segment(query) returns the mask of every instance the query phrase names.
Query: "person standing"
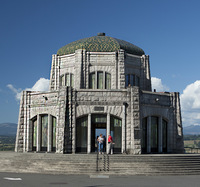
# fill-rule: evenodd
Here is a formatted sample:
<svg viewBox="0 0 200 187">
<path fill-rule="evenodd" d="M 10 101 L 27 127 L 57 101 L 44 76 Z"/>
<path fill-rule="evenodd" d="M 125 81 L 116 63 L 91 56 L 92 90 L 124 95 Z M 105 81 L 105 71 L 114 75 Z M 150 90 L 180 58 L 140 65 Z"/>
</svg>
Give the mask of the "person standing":
<svg viewBox="0 0 200 187">
<path fill-rule="evenodd" d="M 108 139 L 108 154 L 113 154 L 113 144 L 114 144 L 112 136 L 109 134 Z"/>
<path fill-rule="evenodd" d="M 103 146 L 104 138 L 103 139 L 102 135 L 101 133 L 97 140 L 98 142 L 99 148 L 98 146 L 99 154 L 102 154 L 103 150 Z"/>
</svg>

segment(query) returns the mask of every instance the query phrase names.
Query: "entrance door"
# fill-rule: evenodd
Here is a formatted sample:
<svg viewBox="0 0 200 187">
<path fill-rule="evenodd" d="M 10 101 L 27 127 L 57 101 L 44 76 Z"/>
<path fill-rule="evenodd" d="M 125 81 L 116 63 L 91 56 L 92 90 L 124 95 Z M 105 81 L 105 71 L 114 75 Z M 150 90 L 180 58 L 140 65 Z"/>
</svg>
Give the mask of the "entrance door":
<svg viewBox="0 0 200 187">
<path fill-rule="evenodd" d="M 92 152 L 96 152 L 97 150 L 97 139 L 101 133 L 103 136 L 105 141 L 104 142 L 104 153 L 106 150 L 106 121 L 107 123 L 106 115 L 92 115 L 91 133 L 91 150 Z"/>
<path fill-rule="evenodd" d="M 97 142 L 97 138 L 98 138 L 100 134 L 102 134 L 104 139 L 104 147 L 103 145 L 104 149 L 104 152 L 106 152 L 106 124 L 92 124 L 92 138 L 91 142 L 92 146 L 92 152 L 97 152 L 97 147 L 98 143 Z"/>
</svg>

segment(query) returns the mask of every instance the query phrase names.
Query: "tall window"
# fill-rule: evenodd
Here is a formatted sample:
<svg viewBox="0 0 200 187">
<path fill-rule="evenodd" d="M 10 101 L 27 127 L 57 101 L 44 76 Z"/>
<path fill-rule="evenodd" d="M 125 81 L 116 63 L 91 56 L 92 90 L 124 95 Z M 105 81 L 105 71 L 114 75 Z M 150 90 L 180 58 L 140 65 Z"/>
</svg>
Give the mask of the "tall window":
<svg viewBox="0 0 200 187">
<path fill-rule="evenodd" d="M 151 119 L 151 152 L 158 152 L 158 117 L 156 117 L 152 116 Z"/>
<path fill-rule="evenodd" d="M 90 73 L 89 78 L 89 88 L 92 89 L 111 89 L 111 74 L 106 72 L 98 71 L 96 72 L 94 72 Z"/>
<path fill-rule="evenodd" d="M 142 152 L 145 153 L 147 152 L 147 117 L 145 118 L 143 118 L 142 125 L 142 141 L 141 139 L 142 145 Z"/>
<path fill-rule="evenodd" d="M 61 86 L 64 86 L 65 84 L 65 76 L 63 74 L 61 77 L 61 81 L 60 82 Z"/>
<path fill-rule="evenodd" d="M 140 84 L 140 80 L 138 76 L 133 74 L 128 74 L 124 77 L 126 78 L 125 82 L 126 80 L 126 85 L 125 83 L 126 87 L 131 86 L 139 86 Z"/>
<path fill-rule="evenodd" d="M 89 79 L 89 88 L 94 89 L 95 89 L 95 73 L 91 73 Z"/>
<path fill-rule="evenodd" d="M 70 73 L 66 73 L 68 74 L 61 75 L 60 78 L 60 86 L 69 86 L 74 87 L 74 75 Z"/>
<path fill-rule="evenodd" d="M 107 73 L 104 75 L 106 76 L 105 80 L 106 78 L 105 83 L 105 88 L 107 89 L 111 89 L 111 74 Z"/>
<path fill-rule="evenodd" d="M 66 74 L 65 78 L 66 76 L 66 81 L 65 79 L 66 83 L 65 85 L 67 86 L 70 86 L 70 74 Z"/>
<path fill-rule="evenodd" d="M 56 149 L 56 117 L 53 117 L 52 120 L 52 132 L 53 130 L 52 135 L 52 151 L 54 151 L 55 153 Z"/>
<path fill-rule="evenodd" d="M 87 150 L 87 133 L 88 129 L 87 131 L 88 125 L 88 116 L 87 116 L 77 119 L 76 126 L 77 124 L 76 129 L 76 152 L 86 152 Z"/>
<path fill-rule="evenodd" d="M 41 143 L 42 147 L 42 151 L 47 151 L 47 146 L 48 132 L 48 115 L 45 115 L 41 116 L 41 131 L 42 129 L 41 133 L 42 131 L 42 137 L 41 141 L 42 145 Z"/>
<path fill-rule="evenodd" d="M 49 147 L 51 146 L 50 150 L 54 152 L 56 151 L 56 117 L 50 115 L 44 114 L 46 115 L 40 115 L 41 117 L 38 125 L 37 117 L 34 117 L 32 120 L 32 151 L 36 151 L 37 146 L 40 145 L 40 146 L 39 150 L 43 151 L 47 151 L 47 147 Z M 48 124 L 49 120 L 48 119 L 50 116 L 52 120 L 51 119 L 52 123 L 50 124 Z M 48 146 L 48 140 L 53 143 L 50 143 Z M 51 130 L 50 134 L 49 132 L 49 126 Z M 39 140 L 40 140 L 40 142 L 36 142 Z"/>
<path fill-rule="evenodd" d="M 167 152 L 167 121 L 163 119 L 162 122 L 162 134 L 163 132 L 162 136 L 163 150 L 163 152 Z"/>
<path fill-rule="evenodd" d="M 37 118 L 34 118 L 33 121 L 33 138 L 32 136 L 33 142 L 32 140 L 33 146 L 32 144 L 33 148 L 33 151 L 36 151 L 37 143 Z"/>
<path fill-rule="evenodd" d="M 150 127 L 152 129 L 148 129 L 150 130 L 150 135 L 149 132 L 147 129 L 148 127 L 148 117 L 144 118 L 143 117 L 142 126 L 142 141 L 141 139 L 142 145 L 141 143 L 142 148 L 142 152 L 145 153 L 147 152 L 147 146 L 149 143 L 151 152 L 158 152 L 158 145 L 161 145 L 162 142 L 162 152 L 167 152 L 167 140 L 168 136 L 167 131 L 167 121 L 163 119 L 161 124 L 159 124 L 159 117 L 153 116 L 151 116 Z M 160 135 L 162 138 L 162 140 L 159 139 Z M 158 127 L 160 126 L 161 128 Z M 147 138 L 148 137 L 150 138 Z M 149 141 L 151 142 L 148 142 Z"/>
<path fill-rule="evenodd" d="M 114 152 L 121 152 L 122 138 L 122 123 L 121 119 L 117 118 L 113 116 L 111 116 L 111 122 L 110 129 L 112 138 L 113 136 L 113 140 L 115 143 L 114 148 Z"/>
<path fill-rule="evenodd" d="M 97 89 L 103 89 L 103 72 L 97 72 Z"/>
</svg>

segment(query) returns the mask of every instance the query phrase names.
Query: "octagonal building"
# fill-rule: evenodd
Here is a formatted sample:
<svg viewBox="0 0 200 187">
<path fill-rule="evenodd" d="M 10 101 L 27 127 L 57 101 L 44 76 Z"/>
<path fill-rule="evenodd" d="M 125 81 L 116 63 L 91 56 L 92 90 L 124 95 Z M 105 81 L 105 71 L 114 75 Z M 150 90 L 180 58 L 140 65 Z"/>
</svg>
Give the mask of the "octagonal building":
<svg viewBox="0 0 200 187">
<path fill-rule="evenodd" d="M 70 43 L 58 50 L 57 54 L 53 55 L 50 76 L 50 86 L 48 92 L 43 92 L 23 91 L 20 104 L 19 116 L 15 150 L 17 152 L 45 152 L 68 153 L 92 153 L 97 151 L 97 138 L 101 132 L 106 140 L 109 134 L 112 134 L 115 143 L 114 148 L 114 153 L 138 154 L 147 153 L 183 153 L 184 149 L 183 142 L 182 126 L 179 93 L 175 92 L 152 92 L 149 58 L 142 49 L 128 42 L 108 36 L 101 32 L 97 36 L 86 38 Z M 105 140 L 104 151 L 108 153 L 107 144 Z"/>
</svg>

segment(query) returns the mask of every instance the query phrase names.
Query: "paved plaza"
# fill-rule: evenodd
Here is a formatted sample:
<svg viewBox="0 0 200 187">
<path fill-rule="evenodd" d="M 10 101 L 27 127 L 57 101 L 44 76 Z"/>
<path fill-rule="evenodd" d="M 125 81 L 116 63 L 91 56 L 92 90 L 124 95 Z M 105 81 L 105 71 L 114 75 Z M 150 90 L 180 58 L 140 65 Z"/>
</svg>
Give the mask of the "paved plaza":
<svg viewBox="0 0 200 187">
<path fill-rule="evenodd" d="M 152 187 L 171 187 L 175 186 L 188 187 L 190 186 L 195 187 L 199 186 L 200 182 L 200 177 L 196 175 L 176 176 L 120 176 L 98 175 L 55 175 L 33 174 L 28 174 L 6 173 L 0 173 L 0 181 L 1 187 L 9 187 L 13 186 L 18 187 L 36 187 L 40 186 L 45 187 L 53 186 L 82 187 L 121 187 Z"/>
</svg>

